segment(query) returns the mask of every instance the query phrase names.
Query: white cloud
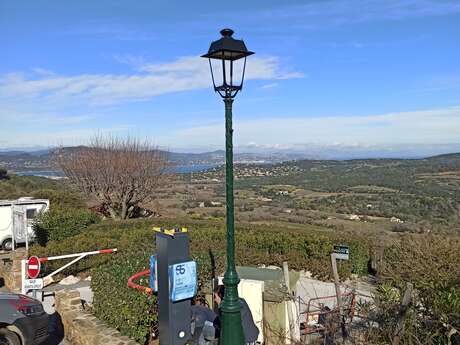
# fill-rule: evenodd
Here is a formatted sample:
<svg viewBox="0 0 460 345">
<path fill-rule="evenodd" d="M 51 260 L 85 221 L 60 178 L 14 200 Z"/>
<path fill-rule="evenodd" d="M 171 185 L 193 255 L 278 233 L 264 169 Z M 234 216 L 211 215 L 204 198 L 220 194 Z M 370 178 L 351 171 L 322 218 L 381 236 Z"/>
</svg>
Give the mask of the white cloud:
<svg viewBox="0 0 460 345">
<path fill-rule="evenodd" d="M 84 99 L 93 104 L 109 104 L 148 99 L 160 95 L 175 92 L 207 88 L 211 85 L 208 63 L 204 59 L 197 57 L 183 57 L 168 63 L 144 64 L 138 67 L 138 72 L 134 74 L 87 74 L 72 76 L 50 75 L 41 73 L 39 77 L 34 79 L 28 78 L 22 73 L 11 73 L 0 78 L 0 100 L 34 99 L 38 98 L 48 100 L 67 100 Z M 303 77 L 302 73 L 294 71 L 287 71 L 282 68 L 278 59 L 274 57 L 259 58 L 255 57 L 248 60 L 248 65 L 246 79 L 257 79 L 261 80 L 298 78 Z M 39 70 L 35 72 L 44 72 Z"/>
<path fill-rule="evenodd" d="M 371 0 L 339 0 L 335 1 L 306 1 L 299 5 L 283 6 L 277 13 L 277 17 L 285 20 L 289 20 L 291 24 L 288 28 L 320 29 L 343 26 L 343 25 L 361 23 L 381 21 L 392 21 L 403 20 L 413 18 L 421 18 L 451 15 L 460 13 L 460 2 L 456 0 Z M 273 18 L 273 10 L 262 10 L 255 19 L 264 20 Z M 278 29 L 284 29 L 280 25 Z M 297 21 L 300 17 L 302 21 Z"/>
<path fill-rule="evenodd" d="M 312 143 L 323 145 L 386 145 L 393 144 L 397 145 L 416 144 L 443 144 L 460 143 L 460 106 L 419 111 L 389 113 L 380 115 L 358 116 L 301 117 L 295 118 L 284 118 L 280 117 L 254 120 L 244 120 L 234 121 L 236 145 L 244 146 L 256 143 L 260 145 L 290 145 Z M 190 128 L 178 131 L 171 136 L 179 146 L 179 141 L 183 144 L 200 146 L 222 144 L 223 132 L 223 124 Z"/>
<path fill-rule="evenodd" d="M 94 113 L 88 114 L 70 115 L 55 113 L 44 112 L 40 111 L 30 112 L 20 111 L 16 109 L 8 107 L 4 107 L 0 109 L 0 120 L 5 125 L 11 123 L 16 124 L 18 128 L 23 128 L 27 125 L 32 124 L 46 124 L 46 126 L 51 126 L 72 125 L 90 121 L 96 118 L 99 115 Z"/>
<path fill-rule="evenodd" d="M 36 68 L 32 68 L 32 71 L 39 75 L 46 76 L 50 76 L 55 74 L 52 71 L 45 69 L 37 67 Z"/>
<path fill-rule="evenodd" d="M 273 88 L 278 86 L 278 83 L 268 83 L 270 84 L 266 84 L 262 86 L 261 85 L 261 89 L 268 89 Z"/>
<path fill-rule="evenodd" d="M 96 134 L 114 134 L 127 135 L 132 127 L 128 126 L 107 126 L 109 127 L 94 128 L 90 127 L 88 128 L 66 129 L 57 131 L 53 130 L 37 131 L 28 131 L 0 132 L 0 135 L 2 139 L 2 144 L 5 148 L 24 147 L 38 146 L 51 147 L 62 145 L 67 145 L 71 146 L 84 144 L 87 143 L 90 138 Z"/>
<path fill-rule="evenodd" d="M 451 148 L 460 147 L 460 106 L 446 108 L 363 116 L 293 117 L 288 118 L 276 117 L 254 120 L 235 119 L 235 146 L 244 152 L 249 149 L 302 151 L 315 149 L 318 153 L 328 149 L 344 150 L 349 149 L 390 150 L 394 148 L 412 148 L 415 153 L 421 147 L 438 147 Z M 20 126 L 21 130 L 10 131 L 0 128 L 0 137 L 4 146 L 15 147 L 35 145 L 52 146 L 60 144 L 73 145 L 84 143 L 96 132 L 118 133 L 124 135 L 136 133 L 139 129 L 134 125 L 115 124 L 106 126 L 94 126 L 92 119 L 96 118 L 98 114 L 78 115 L 68 117 L 51 114 L 36 115 L 31 113 L 10 113 L 9 121 L 16 117 L 17 123 L 23 122 L 27 127 Z M 159 145 L 167 147 L 182 147 L 184 152 L 199 147 L 202 151 L 214 148 L 222 148 L 224 144 L 224 124 L 219 122 L 203 126 L 197 126 L 169 132 L 164 136 L 156 136 Z M 0 118 L 4 121 L 8 112 L 0 112 Z M 40 121 L 46 125 L 37 131 Z"/>
</svg>

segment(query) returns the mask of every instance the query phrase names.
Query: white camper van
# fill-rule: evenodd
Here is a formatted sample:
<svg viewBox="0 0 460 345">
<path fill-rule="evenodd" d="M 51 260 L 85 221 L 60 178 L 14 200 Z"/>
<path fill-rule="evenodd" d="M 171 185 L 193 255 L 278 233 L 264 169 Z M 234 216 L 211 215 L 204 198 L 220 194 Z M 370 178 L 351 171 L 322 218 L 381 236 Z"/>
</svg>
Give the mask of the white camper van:
<svg viewBox="0 0 460 345">
<path fill-rule="evenodd" d="M 7 250 L 12 250 L 16 243 L 23 243 L 32 240 L 34 237 L 34 233 L 32 227 L 34 218 L 40 213 L 49 210 L 49 200 L 45 199 L 35 199 L 28 197 L 24 197 L 16 200 L 0 200 L 0 248 Z"/>
</svg>

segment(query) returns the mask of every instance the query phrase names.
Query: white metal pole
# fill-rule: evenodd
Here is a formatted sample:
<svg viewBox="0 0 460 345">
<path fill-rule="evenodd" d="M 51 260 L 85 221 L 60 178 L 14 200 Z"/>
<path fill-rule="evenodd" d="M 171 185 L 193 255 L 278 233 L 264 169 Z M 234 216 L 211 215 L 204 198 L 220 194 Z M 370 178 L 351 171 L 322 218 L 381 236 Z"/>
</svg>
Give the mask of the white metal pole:
<svg viewBox="0 0 460 345">
<path fill-rule="evenodd" d="M 21 293 L 24 294 L 26 293 L 25 288 L 25 282 L 26 268 L 26 264 L 27 260 L 26 259 L 22 259 L 21 262 Z"/>
<path fill-rule="evenodd" d="M 28 242 L 28 227 L 27 220 L 25 220 L 25 231 L 26 235 L 25 233 L 26 239 L 25 237 L 26 243 L 26 255 L 28 256 L 29 243 Z"/>
<path fill-rule="evenodd" d="M 14 208 L 14 202 L 13 205 L 11 207 L 11 221 L 12 243 L 12 251 L 16 250 L 15 249 L 15 225 Z"/>
</svg>

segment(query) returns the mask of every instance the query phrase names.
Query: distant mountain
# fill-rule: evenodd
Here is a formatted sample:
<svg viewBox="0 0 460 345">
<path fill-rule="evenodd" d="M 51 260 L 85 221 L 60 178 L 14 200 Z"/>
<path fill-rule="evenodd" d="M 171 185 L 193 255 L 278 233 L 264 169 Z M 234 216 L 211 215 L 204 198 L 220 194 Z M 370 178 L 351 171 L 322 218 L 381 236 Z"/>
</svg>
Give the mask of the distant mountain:
<svg viewBox="0 0 460 345">
<path fill-rule="evenodd" d="M 33 152 L 19 151 L 0 151 L 0 165 L 12 171 L 41 170 L 55 170 L 51 162 L 52 150 L 42 150 Z M 193 165 L 217 165 L 225 163 L 225 150 L 216 150 L 216 151 L 200 153 L 189 153 L 167 152 L 171 161 L 178 165 L 188 166 Z M 236 153 L 234 159 L 236 163 L 278 163 L 283 161 L 297 159 L 299 155 L 280 155 L 268 153 L 269 154 L 257 153 Z M 68 152 L 82 148 L 82 146 L 64 147 L 62 152 Z"/>
<path fill-rule="evenodd" d="M 416 154 L 415 147 L 402 148 L 398 150 L 394 149 L 385 151 L 373 151 L 373 149 L 337 147 L 335 149 L 329 146 L 327 148 L 311 145 L 308 150 L 306 146 L 291 148 L 261 148 L 247 147 L 248 152 L 238 152 L 244 150 L 244 148 L 236 148 L 234 158 L 235 163 L 259 164 L 274 163 L 279 163 L 287 161 L 302 160 L 330 160 L 369 159 L 369 157 L 375 157 L 379 159 L 423 158 L 441 161 L 457 158 L 460 153 L 443 153 L 448 147 L 437 147 L 430 150 L 426 149 L 423 151 L 430 153 L 433 151 L 436 153 L 440 151 L 441 155 L 421 154 Z M 51 163 L 52 149 L 42 149 L 35 151 L 24 151 L 20 150 L 0 151 L 0 165 L 12 171 L 43 170 L 54 170 Z M 225 150 L 210 151 L 212 152 L 192 153 L 168 152 L 170 158 L 175 164 L 183 166 L 202 165 L 217 165 L 225 163 Z M 83 146 L 64 147 L 63 150 L 68 152 L 82 148 Z"/>
</svg>

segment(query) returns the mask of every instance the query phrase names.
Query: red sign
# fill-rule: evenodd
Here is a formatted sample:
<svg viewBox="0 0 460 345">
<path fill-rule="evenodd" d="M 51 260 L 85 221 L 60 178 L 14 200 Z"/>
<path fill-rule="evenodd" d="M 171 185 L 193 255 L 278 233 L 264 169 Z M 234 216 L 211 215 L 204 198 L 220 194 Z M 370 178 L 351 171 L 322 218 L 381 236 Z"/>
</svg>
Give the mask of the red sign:
<svg viewBox="0 0 460 345">
<path fill-rule="evenodd" d="M 27 274 L 29 278 L 33 279 L 37 278 L 40 272 L 40 262 L 38 257 L 37 256 L 33 256 L 29 258 L 27 268 Z"/>
</svg>

